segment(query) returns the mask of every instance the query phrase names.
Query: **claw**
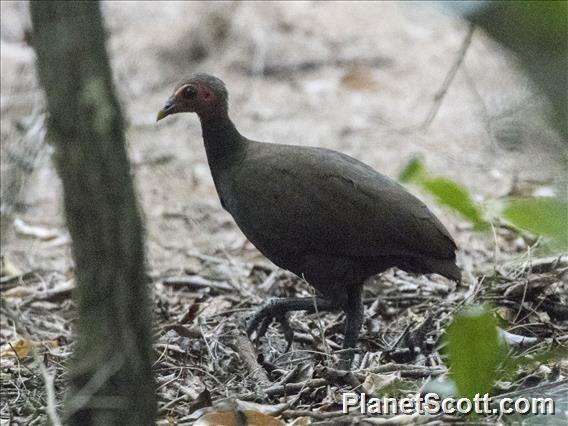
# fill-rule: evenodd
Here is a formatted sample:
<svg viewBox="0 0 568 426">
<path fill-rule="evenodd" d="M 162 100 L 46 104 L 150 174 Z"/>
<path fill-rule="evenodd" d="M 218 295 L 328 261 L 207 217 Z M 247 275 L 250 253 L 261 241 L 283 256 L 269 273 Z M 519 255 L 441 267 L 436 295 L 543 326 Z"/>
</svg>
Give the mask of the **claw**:
<svg viewBox="0 0 568 426">
<path fill-rule="evenodd" d="M 286 314 L 274 314 L 268 309 L 260 309 L 250 320 L 246 328 L 247 335 L 254 341 L 258 340 L 265 335 L 269 325 L 274 321 L 280 322 L 287 344 L 286 353 L 291 348 L 294 336 L 294 331 L 290 325 Z M 255 335 L 254 339 L 251 338 L 254 333 Z"/>
<path fill-rule="evenodd" d="M 259 323 L 264 320 L 265 316 L 266 315 L 260 315 L 260 311 L 259 313 L 255 314 L 248 322 L 246 326 L 246 333 L 252 340 L 252 336 L 257 330 Z M 254 340 L 258 339 L 258 331 Z"/>
</svg>

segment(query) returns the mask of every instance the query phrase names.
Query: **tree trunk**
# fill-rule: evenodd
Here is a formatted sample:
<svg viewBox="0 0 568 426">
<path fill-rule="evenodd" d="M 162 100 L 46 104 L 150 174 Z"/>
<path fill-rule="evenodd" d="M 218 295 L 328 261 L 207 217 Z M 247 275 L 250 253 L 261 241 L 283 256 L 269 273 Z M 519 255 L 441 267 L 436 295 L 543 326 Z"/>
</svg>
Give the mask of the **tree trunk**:
<svg viewBox="0 0 568 426">
<path fill-rule="evenodd" d="M 156 405 L 154 384 L 151 369 L 152 357 L 150 311 L 144 267 L 143 229 L 126 153 L 121 111 L 113 90 L 111 71 L 105 48 L 105 37 L 99 2 L 32 1 L 30 5 L 33 27 L 33 42 L 36 52 L 39 77 L 45 91 L 48 109 L 48 139 L 55 149 L 54 161 L 63 184 L 66 221 L 73 241 L 73 253 L 77 286 L 74 295 L 78 310 L 77 330 L 77 345 L 70 375 L 70 388 L 65 402 L 66 418 L 71 425 L 149 425 L 154 423 Z"/>
</svg>

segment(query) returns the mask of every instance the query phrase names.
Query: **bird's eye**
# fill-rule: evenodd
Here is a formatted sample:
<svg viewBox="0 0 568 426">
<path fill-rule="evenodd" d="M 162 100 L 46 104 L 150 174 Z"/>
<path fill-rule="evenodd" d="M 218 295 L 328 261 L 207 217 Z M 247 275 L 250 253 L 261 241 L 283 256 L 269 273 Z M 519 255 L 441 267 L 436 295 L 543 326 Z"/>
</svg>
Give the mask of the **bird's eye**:
<svg viewBox="0 0 568 426">
<path fill-rule="evenodd" d="M 195 96 L 197 92 L 194 86 L 187 86 L 183 91 L 182 93 L 184 98 L 191 98 Z"/>
</svg>

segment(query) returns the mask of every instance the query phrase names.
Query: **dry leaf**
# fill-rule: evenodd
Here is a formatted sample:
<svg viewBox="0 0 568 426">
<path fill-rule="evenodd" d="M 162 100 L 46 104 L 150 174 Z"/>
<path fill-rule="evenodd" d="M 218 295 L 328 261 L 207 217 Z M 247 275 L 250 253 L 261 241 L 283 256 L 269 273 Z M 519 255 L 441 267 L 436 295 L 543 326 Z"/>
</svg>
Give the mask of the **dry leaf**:
<svg viewBox="0 0 568 426">
<path fill-rule="evenodd" d="M 378 90 L 379 86 L 369 69 L 360 67 L 358 67 L 351 70 L 344 74 L 341 78 L 341 85 L 347 88 L 352 90 L 363 91 L 374 91 Z"/>
<path fill-rule="evenodd" d="M 288 404 L 284 403 L 274 405 L 268 404 L 263 404 L 240 400 L 239 398 L 234 401 L 240 411 L 249 412 L 249 411 L 260 412 L 260 413 L 273 416 L 279 414 L 288 407 Z"/>
<path fill-rule="evenodd" d="M 26 223 L 22 220 L 17 217 L 14 222 L 15 231 L 19 234 L 25 236 L 37 238 L 43 241 L 52 240 L 56 238 L 61 237 L 61 233 L 56 229 L 30 225 Z"/>
<path fill-rule="evenodd" d="M 0 275 L 3 277 L 14 277 L 22 275 L 23 273 L 18 267 L 5 256 L 2 256 L 1 261 L 1 268 Z"/>
<path fill-rule="evenodd" d="M 58 340 L 54 340 L 43 342 L 30 342 L 25 339 L 18 339 L 18 340 L 5 344 L 0 347 L 0 358 L 15 358 L 22 359 L 28 357 L 33 346 L 45 346 L 51 348 L 55 348 L 59 346 Z"/>
<path fill-rule="evenodd" d="M 390 385 L 401 378 L 400 372 L 393 372 L 395 373 L 385 374 L 367 373 L 365 380 L 362 386 L 366 393 L 370 394 L 375 395 L 382 389 Z"/>
<path fill-rule="evenodd" d="M 214 412 L 206 414 L 199 419 L 193 424 L 196 426 L 238 426 L 242 425 L 251 426 L 282 426 L 286 425 L 282 421 L 270 416 L 257 411 L 250 410 L 242 411 L 232 410 L 230 411 Z"/>
<path fill-rule="evenodd" d="M 511 308 L 503 306 L 499 306 L 496 310 L 497 315 L 502 319 L 510 323 L 514 322 L 517 312 Z"/>
<path fill-rule="evenodd" d="M 2 292 L 2 296 L 6 298 L 25 298 L 29 297 L 38 293 L 34 288 L 32 288 L 25 286 L 16 286 L 16 287 L 6 290 Z"/>
<path fill-rule="evenodd" d="M 207 318 L 214 315 L 219 314 L 231 308 L 232 307 L 232 303 L 222 297 L 211 298 L 207 303 L 202 304 L 206 306 L 200 313 L 201 318 Z"/>
<path fill-rule="evenodd" d="M 3 345 L 0 349 L 0 357 L 2 358 L 6 357 L 7 358 L 16 358 L 21 359 L 26 357 L 29 355 L 30 349 L 29 345 L 27 340 L 23 339 L 19 339 L 19 340 L 8 343 Z"/>
<path fill-rule="evenodd" d="M 295 419 L 290 423 L 289 422 L 289 426 L 308 426 L 312 424 L 312 419 L 309 417 L 299 417 Z"/>
</svg>

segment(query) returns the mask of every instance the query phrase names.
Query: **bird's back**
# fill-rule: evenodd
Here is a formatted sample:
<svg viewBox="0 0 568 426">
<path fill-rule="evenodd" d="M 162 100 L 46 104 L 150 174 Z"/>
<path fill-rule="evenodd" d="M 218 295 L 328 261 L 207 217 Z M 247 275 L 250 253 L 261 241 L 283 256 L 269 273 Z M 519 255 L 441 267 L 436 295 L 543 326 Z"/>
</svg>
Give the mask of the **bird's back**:
<svg viewBox="0 0 568 426">
<path fill-rule="evenodd" d="M 394 181 L 380 174 L 365 164 L 346 155 L 328 149 L 250 142 L 244 159 L 223 173 L 217 181 L 217 187 L 224 206 L 233 216 L 240 228 L 257 248 L 279 265 L 291 269 L 285 262 L 303 255 L 350 259 L 363 259 L 367 262 L 383 259 L 401 259 L 401 267 L 418 272 L 436 272 L 456 280 L 459 271 L 455 265 L 455 244 L 447 230 L 423 203 Z"/>
</svg>

